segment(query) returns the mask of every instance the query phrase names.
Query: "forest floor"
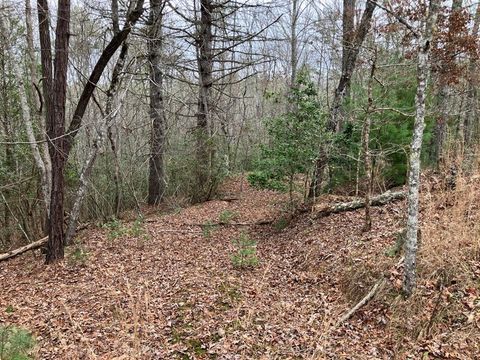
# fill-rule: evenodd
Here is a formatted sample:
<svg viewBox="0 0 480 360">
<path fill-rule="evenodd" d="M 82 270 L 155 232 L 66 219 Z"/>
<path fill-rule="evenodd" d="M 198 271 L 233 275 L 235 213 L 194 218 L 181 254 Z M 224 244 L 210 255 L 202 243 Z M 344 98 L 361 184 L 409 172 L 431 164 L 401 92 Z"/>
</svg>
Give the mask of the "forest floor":
<svg viewBox="0 0 480 360">
<path fill-rule="evenodd" d="M 238 179 L 226 182 L 222 189 L 224 196 L 236 199 L 215 200 L 194 206 L 168 211 L 151 211 L 143 222 L 123 222 L 85 230 L 80 235 L 80 245 L 68 249 L 65 262 L 45 267 L 41 254 L 32 252 L 0 264 L 0 324 L 24 327 L 36 336 L 35 358 L 42 359 L 439 359 L 480 359 L 480 254 L 461 260 L 468 263 L 468 276 L 458 277 L 445 266 L 440 278 L 438 269 L 430 269 L 420 261 L 420 281 L 416 295 L 411 300 L 404 301 L 400 292 L 402 268 L 399 259 L 387 257 L 384 252 L 392 247 L 404 213 L 405 201 L 373 208 L 373 229 L 362 233 L 364 211 L 360 210 L 319 218 L 308 212 L 289 216 L 287 195 L 253 189 Z M 248 269 L 236 268 L 231 260 L 236 250 L 233 241 L 243 233 L 257 242 L 258 266 Z M 358 310 L 348 321 L 336 327 L 337 319 L 368 293 L 373 284 L 384 276 L 387 283 L 368 304 Z M 461 245 L 471 254 L 479 249 L 478 238 L 471 244 Z M 322 202 L 338 202 L 342 197 L 325 196 Z M 219 222 L 227 223 L 215 226 L 201 226 Z"/>
</svg>

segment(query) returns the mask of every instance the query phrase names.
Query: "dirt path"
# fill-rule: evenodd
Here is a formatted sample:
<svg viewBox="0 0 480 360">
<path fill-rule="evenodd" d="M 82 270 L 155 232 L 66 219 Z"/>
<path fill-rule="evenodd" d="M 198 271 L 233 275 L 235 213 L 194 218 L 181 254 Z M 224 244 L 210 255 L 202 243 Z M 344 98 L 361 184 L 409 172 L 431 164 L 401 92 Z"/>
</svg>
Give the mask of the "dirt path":
<svg viewBox="0 0 480 360">
<path fill-rule="evenodd" d="M 46 267 L 40 254 L 28 254 L 0 265 L 0 322 L 25 327 L 34 333 L 38 340 L 38 359 L 393 359 L 399 346 L 389 333 L 386 324 L 386 310 L 380 301 L 359 311 L 349 323 L 335 331 L 328 331 L 338 316 L 368 291 L 369 287 L 381 273 L 368 265 L 374 259 L 386 258 L 383 253 L 392 242 L 401 204 L 375 209 L 373 214 L 375 227 L 370 234 L 361 234 L 362 212 L 335 215 L 312 222 L 306 214 L 290 224 L 280 219 L 286 198 L 276 193 L 245 188 L 241 193 L 237 182 L 232 184 L 224 190 L 239 199 L 232 201 L 214 201 L 180 210 L 169 215 L 149 215 L 144 229 L 131 227 L 127 234 L 114 238 L 114 230 L 94 229 L 82 233 L 82 252 L 69 255 L 64 263 Z M 243 231 L 258 242 L 259 267 L 249 270 L 240 270 L 233 267 L 230 256 L 235 251 L 231 241 Z M 272 225 L 240 226 L 218 226 L 207 231 L 197 225 L 227 219 L 233 222 L 253 223 L 277 219 Z M 389 258 L 382 260 L 387 268 L 395 261 Z M 4 312 L 7 307 L 13 308 L 14 312 Z M 351 276 L 350 281 L 345 281 L 346 274 Z"/>
</svg>

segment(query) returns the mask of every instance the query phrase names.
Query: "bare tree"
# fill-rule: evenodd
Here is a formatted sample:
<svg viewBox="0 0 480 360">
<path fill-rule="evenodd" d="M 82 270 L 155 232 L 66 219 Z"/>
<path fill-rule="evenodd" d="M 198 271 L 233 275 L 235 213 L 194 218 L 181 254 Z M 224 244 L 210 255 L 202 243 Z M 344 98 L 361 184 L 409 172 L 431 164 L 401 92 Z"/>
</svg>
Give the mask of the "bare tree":
<svg viewBox="0 0 480 360">
<path fill-rule="evenodd" d="M 70 0 L 59 0 L 57 6 L 57 21 L 55 35 L 55 45 L 54 62 L 52 67 L 52 56 L 50 34 L 50 18 L 47 0 L 38 0 L 39 33 L 41 45 L 41 57 L 43 81 L 43 91 L 45 107 L 47 133 L 49 140 L 49 150 L 52 167 L 52 184 L 48 225 L 49 240 L 47 246 L 46 263 L 51 263 L 64 257 L 64 233 L 63 229 L 64 213 L 64 171 L 66 162 L 65 145 L 65 117 L 69 37 L 70 15 Z"/>
<path fill-rule="evenodd" d="M 419 202 L 420 172 L 421 167 L 420 158 L 422 146 L 422 142 L 425 125 L 425 103 L 427 83 L 431 65 L 429 62 L 429 57 L 434 28 L 439 10 L 440 0 L 430 0 L 427 17 L 425 22 L 424 27 L 419 39 L 417 65 L 417 89 L 415 101 L 416 112 L 411 147 L 409 165 L 408 188 L 408 201 L 407 228 L 405 246 L 405 264 L 404 273 L 403 290 L 406 296 L 410 296 L 416 285 L 416 265 L 418 226 Z"/>
<path fill-rule="evenodd" d="M 165 140 L 165 108 L 163 96 L 163 83 L 162 58 L 163 48 L 162 50 L 163 37 L 162 28 L 163 10 L 165 6 L 165 1 L 159 0 L 151 0 L 151 5 L 149 18 L 148 49 L 149 47 L 150 87 L 150 108 L 151 130 L 149 169 L 148 203 L 152 205 L 156 205 L 160 203 L 165 193 L 166 188 L 166 184 L 164 162 Z"/>
<path fill-rule="evenodd" d="M 48 2 L 47 0 L 37 0 L 38 10 L 44 99 L 46 114 L 47 134 L 49 138 L 49 148 L 52 167 L 52 187 L 48 227 L 49 239 L 47 245 L 46 263 L 50 263 L 63 258 L 65 241 L 64 226 L 64 171 L 66 162 L 73 145 L 73 141 L 81 126 L 83 117 L 98 82 L 109 61 L 127 37 L 135 23 L 142 14 L 144 0 L 139 0 L 130 3 L 131 9 L 121 30 L 115 34 L 106 46 L 97 61 L 84 87 L 74 112 L 68 131 L 65 131 L 65 110 L 67 79 L 69 31 L 70 19 L 70 0 L 59 0 L 57 6 L 58 11 L 55 35 L 55 59 L 52 67 L 52 58 Z"/>
<path fill-rule="evenodd" d="M 372 61 L 370 75 L 368 82 L 367 97 L 367 104 L 365 114 L 365 118 L 362 131 L 362 147 L 363 151 L 366 180 L 365 201 L 365 216 L 364 231 L 370 231 L 372 224 L 370 209 L 370 205 L 372 189 L 372 163 L 369 146 L 370 140 L 370 132 L 372 120 L 371 115 L 374 106 L 373 97 L 373 85 L 375 73 L 376 61 L 376 51 Z"/>
<path fill-rule="evenodd" d="M 472 36 L 475 40 L 474 52 L 470 55 L 468 69 L 468 80 L 467 107 L 468 114 L 463 119 L 464 123 L 459 130 L 463 130 L 463 134 L 459 134 L 463 137 L 466 149 L 471 149 L 474 139 L 475 131 L 478 131 L 478 120 L 476 124 L 476 120 L 478 117 L 478 107 L 477 103 L 478 99 L 478 90 L 477 90 L 479 82 L 478 73 L 478 40 L 480 24 L 480 3 L 476 9 L 474 20 L 474 24 L 471 32 Z"/>
<path fill-rule="evenodd" d="M 456 27 L 455 22 L 458 21 L 458 17 L 462 10 L 463 0 L 453 0 L 451 7 L 448 24 L 448 33 L 451 40 L 446 43 L 444 52 L 447 54 L 447 58 L 441 59 L 438 65 L 438 79 L 439 84 L 436 96 L 438 111 L 435 122 L 434 136 L 433 140 L 434 146 L 433 150 L 436 163 L 438 167 L 444 159 L 444 155 L 447 127 L 450 116 L 450 111 L 449 100 L 451 97 L 451 87 L 449 83 L 451 77 L 452 65 L 456 60 L 456 51 L 453 40 L 456 35 L 455 32 Z M 460 143 L 463 143 L 463 135 L 461 139 Z"/>
</svg>

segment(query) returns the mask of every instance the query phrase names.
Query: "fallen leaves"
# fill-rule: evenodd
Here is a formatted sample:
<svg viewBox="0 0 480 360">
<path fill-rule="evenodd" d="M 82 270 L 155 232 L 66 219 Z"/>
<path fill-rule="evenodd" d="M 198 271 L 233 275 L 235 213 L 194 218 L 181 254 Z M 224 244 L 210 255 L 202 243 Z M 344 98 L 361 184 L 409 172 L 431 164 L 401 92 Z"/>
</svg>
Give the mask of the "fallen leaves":
<svg viewBox="0 0 480 360">
<path fill-rule="evenodd" d="M 19 325 L 33 331 L 39 344 L 36 355 L 40 359 L 358 359 L 382 359 L 407 358 L 408 353 L 416 359 L 422 356 L 469 359 L 480 353 L 478 347 L 459 329 L 454 342 L 447 336 L 451 323 L 419 343 L 411 336 L 399 342 L 391 314 L 401 285 L 402 269 L 394 266 L 397 260 L 384 256 L 385 249 L 392 245 L 402 214 L 402 202 L 372 209 L 374 227 L 370 233 L 362 233 L 363 211 L 337 214 L 314 221 L 305 212 L 280 231 L 273 225 L 217 226 L 206 235 L 199 226 L 186 225 L 212 223 L 228 212 L 235 214 L 235 222 L 252 224 L 281 217 L 286 196 L 274 192 L 253 190 L 243 184 L 244 191 L 239 191 L 239 182 L 231 182 L 227 191 L 235 197 L 234 201 L 212 201 L 169 214 L 152 213 L 144 224 L 148 237 L 140 242 L 129 234 L 108 241 L 108 229 L 90 229 L 81 234 L 87 257 L 83 263 L 70 261 L 46 267 L 39 256 L 28 254 L 0 265 L 0 323 Z M 479 332 L 479 288 L 469 287 L 461 291 L 446 288 L 441 298 L 441 308 L 453 302 L 462 308 L 457 328 Z M 231 265 L 232 240 L 245 230 L 257 241 L 260 265 L 255 269 L 239 270 Z M 364 296 L 382 273 L 389 279 L 384 289 L 339 329 L 332 328 L 338 317 Z M 420 291 L 430 301 L 417 320 L 429 321 L 438 293 L 434 283 L 425 282 Z M 473 272 L 480 269 L 479 263 L 470 263 Z"/>
</svg>

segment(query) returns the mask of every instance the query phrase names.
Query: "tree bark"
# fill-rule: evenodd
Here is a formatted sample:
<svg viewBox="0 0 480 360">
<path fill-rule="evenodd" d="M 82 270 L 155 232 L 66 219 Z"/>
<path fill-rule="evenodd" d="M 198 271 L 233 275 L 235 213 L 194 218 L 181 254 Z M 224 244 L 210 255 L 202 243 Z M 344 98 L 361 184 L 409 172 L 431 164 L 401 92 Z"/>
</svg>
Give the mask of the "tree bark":
<svg viewBox="0 0 480 360">
<path fill-rule="evenodd" d="M 342 74 L 348 71 L 347 67 L 348 63 L 348 55 L 353 47 L 354 46 L 355 32 L 355 14 L 356 0 L 343 0 L 342 30 Z M 345 91 L 345 98 L 348 99 L 350 95 L 350 83 L 347 83 Z"/>
<path fill-rule="evenodd" d="M 438 167 L 440 167 L 444 160 L 445 145 L 447 134 L 448 124 L 450 116 L 449 113 L 449 104 L 451 89 L 448 78 L 450 77 L 451 66 L 448 62 L 455 62 L 455 50 L 451 42 L 447 42 L 445 50 L 448 54 L 449 60 L 440 61 L 438 80 L 439 86 L 437 96 L 438 115 L 437 115 L 435 123 L 433 143 L 434 143 L 434 160 Z M 463 0 L 453 0 L 452 2 L 449 20 L 449 38 L 453 38 L 456 36 L 453 32 L 455 27 L 454 23 L 458 17 L 458 15 L 462 8 Z M 463 154 L 463 121 L 460 125 L 462 136 L 459 143 L 460 150 Z"/>
<path fill-rule="evenodd" d="M 298 38 L 297 29 L 299 14 L 299 7 L 298 0 L 292 0 L 291 18 L 290 29 L 290 64 L 291 68 L 290 75 L 290 88 L 293 88 L 295 85 L 297 75 L 298 65 Z"/>
<path fill-rule="evenodd" d="M 365 207 L 366 204 L 365 199 L 360 199 L 349 202 L 342 203 L 314 208 L 315 216 L 317 218 L 328 216 L 332 214 L 344 212 L 354 211 Z M 372 197 L 370 203 L 371 206 L 382 206 L 394 201 L 402 200 L 406 197 L 407 193 L 403 191 L 397 192 L 392 192 L 388 191 L 382 194 Z"/>
<path fill-rule="evenodd" d="M 70 11 L 70 0 L 59 0 L 57 8 L 57 23 L 55 35 L 55 59 L 52 71 L 52 60 L 48 0 L 37 0 L 42 67 L 44 97 L 45 103 L 47 134 L 49 138 L 49 150 L 52 166 L 52 185 L 50 207 L 50 214 L 48 222 L 49 238 L 47 245 L 46 263 L 51 263 L 63 258 L 64 254 L 65 236 L 63 227 L 64 207 L 64 169 L 75 137 L 81 126 L 83 116 L 99 80 L 111 58 L 126 39 L 132 28 L 143 12 L 144 0 L 137 0 L 135 4 L 131 2 L 124 26 L 119 32 L 115 34 L 101 54 L 81 94 L 67 133 L 65 131 L 65 109 L 67 78 Z"/>
<path fill-rule="evenodd" d="M 70 12 L 70 0 L 59 0 L 57 8 L 57 22 L 55 34 L 55 59 L 52 71 L 52 59 L 50 35 L 48 0 L 38 0 L 39 34 L 41 43 L 43 83 L 45 103 L 47 135 L 49 139 L 49 152 L 52 165 L 52 186 L 50 198 L 50 211 L 48 221 L 48 229 L 49 237 L 47 245 L 46 261 L 47 265 L 63 258 L 64 254 L 64 232 L 63 228 L 64 206 L 64 170 L 66 162 L 64 137 L 65 131 L 65 111 L 67 79 L 68 55 Z"/>
<path fill-rule="evenodd" d="M 469 158 L 473 152 L 471 148 L 473 144 L 474 137 L 478 135 L 478 131 L 479 127 L 477 119 L 478 117 L 478 108 L 477 104 L 478 98 L 478 91 L 477 89 L 479 84 L 478 69 L 478 54 L 476 50 L 475 53 L 470 56 L 468 70 L 468 83 L 467 106 L 468 113 L 464 119 L 465 123 L 463 127 L 463 135 L 466 149 L 468 149 L 468 154 Z M 472 30 L 472 36 L 475 40 L 475 45 L 478 46 L 478 41 L 480 22 L 480 3 L 477 7 Z"/>
<path fill-rule="evenodd" d="M 213 21 L 212 16 L 214 7 L 211 0 L 200 0 L 200 22 L 196 41 L 197 61 L 199 76 L 199 89 L 197 110 L 196 147 L 196 158 L 197 162 L 196 167 L 196 187 L 193 196 L 193 202 L 199 202 L 207 200 L 210 195 L 211 177 L 210 179 L 211 166 L 210 162 L 211 152 L 209 125 L 211 106 L 211 95 L 213 63 L 213 38 L 212 31 Z"/>
<path fill-rule="evenodd" d="M 372 221 L 370 211 L 370 201 L 372 189 L 372 166 L 369 145 L 370 138 L 371 118 L 371 112 L 373 109 L 373 85 L 376 62 L 376 58 L 373 58 L 367 92 L 368 93 L 367 106 L 362 132 L 363 133 L 362 142 L 362 146 L 364 158 L 366 180 L 365 205 L 365 216 L 364 231 L 369 231 L 372 225 Z"/>
<path fill-rule="evenodd" d="M 405 261 L 403 289 L 405 295 L 410 296 L 416 286 L 416 265 L 417 245 L 419 202 L 420 173 L 421 165 L 420 158 L 421 154 L 423 134 L 425 126 L 425 102 L 428 76 L 430 71 L 429 57 L 434 28 L 436 21 L 439 8 L 439 0 L 430 0 L 428 14 L 419 43 L 417 65 L 417 89 L 415 101 L 416 110 L 414 127 L 411 145 L 409 165 L 408 194 L 407 232 L 405 246 Z"/>
<path fill-rule="evenodd" d="M 153 205 L 157 205 L 162 201 L 166 188 L 164 161 L 165 135 L 165 113 L 163 95 L 163 76 L 161 58 L 163 41 L 162 26 L 164 2 L 161 0 L 151 0 L 149 42 L 150 89 L 150 116 L 152 127 L 150 144 L 151 150 L 149 162 L 148 204 Z"/>
</svg>

